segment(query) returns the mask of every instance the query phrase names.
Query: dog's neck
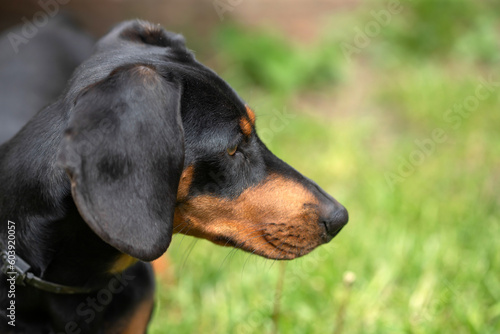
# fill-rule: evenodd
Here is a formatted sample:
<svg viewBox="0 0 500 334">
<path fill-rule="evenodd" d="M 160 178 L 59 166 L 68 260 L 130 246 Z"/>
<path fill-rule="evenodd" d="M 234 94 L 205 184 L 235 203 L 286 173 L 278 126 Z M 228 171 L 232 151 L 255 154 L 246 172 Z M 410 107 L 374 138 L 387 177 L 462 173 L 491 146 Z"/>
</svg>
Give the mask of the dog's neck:
<svg viewBox="0 0 500 334">
<path fill-rule="evenodd" d="M 63 284 L 86 284 L 85 280 L 105 272 L 119 252 L 104 242 L 93 233 L 80 216 L 71 196 L 69 179 L 64 170 L 57 165 L 57 156 L 68 116 L 59 112 L 65 109 L 57 102 L 38 113 L 13 139 L 0 146 L 0 183 L 3 189 L 0 193 L 0 237 L 5 244 L 7 233 L 7 220 L 14 221 L 16 228 L 16 254 L 29 263 L 36 274 Z M 61 274 L 67 281 L 60 282 Z M 68 275 L 71 271 L 75 275 Z"/>
</svg>

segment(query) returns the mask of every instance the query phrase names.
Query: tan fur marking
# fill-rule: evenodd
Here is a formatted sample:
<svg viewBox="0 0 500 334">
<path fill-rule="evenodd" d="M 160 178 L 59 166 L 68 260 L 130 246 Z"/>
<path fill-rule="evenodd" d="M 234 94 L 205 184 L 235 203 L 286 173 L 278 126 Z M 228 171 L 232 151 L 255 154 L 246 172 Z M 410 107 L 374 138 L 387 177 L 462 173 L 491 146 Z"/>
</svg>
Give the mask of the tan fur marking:
<svg viewBox="0 0 500 334">
<path fill-rule="evenodd" d="M 187 200 L 176 208 L 174 220 L 174 233 L 181 233 L 210 240 L 215 243 L 222 245 L 234 246 L 269 258 L 290 259 L 306 254 L 321 243 L 321 236 L 323 232 L 317 222 L 318 218 L 317 209 L 318 203 L 314 195 L 299 183 L 284 178 L 278 175 L 272 175 L 259 185 L 246 189 L 240 196 L 233 200 L 222 199 L 211 195 L 198 196 Z"/>
<path fill-rule="evenodd" d="M 111 274 L 117 274 L 122 272 L 134 264 L 138 261 L 136 258 L 130 257 L 132 256 L 123 253 L 113 265 L 108 272 Z"/>
<path fill-rule="evenodd" d="M 247 137 L 251 135 L 253 127 L 255 124 L 255 114 L 248 106 L 244 106 L 246 107 L 247 117 L 243 116 L 240 120 L 240 127 L 242 130 L 243 134 L 247 136 Z"/>
<path fill-rule="evenodd" d="M 182 172 L 181 177 L 179 183 L 177 195 L 177 201 L 181 201 L 188 196 L 189 191 L 192 181 L 194 172 L 194 168 L 193 166 L 189 166 Z"/>
<path fill-rule="evenodd" d="M 154 303 L 153 298 L 149 298 L 142 302 L 137 308 L 131 316 L 130 320 L 124 330 L 121 334 L 140 334 L 145 333 L 149 322 Z"/>
<path fill-rule="evenodd" d="M 251 135 L 252 131 L 252 126 L 249 120 L 244 116 L 240 119 L 240 127 L 244 135 L 248 137 L 249 136 Z"/>
<path fill-rule="evenodd" d="M 249 105 L 244 106 L 246 107 L 247 114 L 249 118 L 251 125 L 254 126 L 255 124 L 256 117 L 254 112 L 247 106 Z"/>
</svg>

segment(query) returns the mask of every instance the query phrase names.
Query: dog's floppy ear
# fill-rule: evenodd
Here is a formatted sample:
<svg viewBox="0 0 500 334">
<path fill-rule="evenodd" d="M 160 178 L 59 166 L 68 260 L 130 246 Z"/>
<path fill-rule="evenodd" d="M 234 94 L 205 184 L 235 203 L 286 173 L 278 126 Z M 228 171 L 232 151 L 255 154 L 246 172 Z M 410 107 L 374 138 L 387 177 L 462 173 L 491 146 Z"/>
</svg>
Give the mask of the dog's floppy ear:
<svg viewBox="0 0 500 334">
<path fill-rule="evenodd" d="M 146 65 L 134 65 L 117 69 L 104 80 L 89 87 L 78 98 L 73 108 L 59 157 L 59 162 L 65 169 L 70 177 L 73 198 L 82 217 L 99 237 L 122 252 L 144 261 L 153 260 L 165 252 L 171 240 L 176 195 L 184 159 L 184 137 L 180 113 L 180 86 L 173 79 L 159 74 L 153 67 Z"/>
</svg>

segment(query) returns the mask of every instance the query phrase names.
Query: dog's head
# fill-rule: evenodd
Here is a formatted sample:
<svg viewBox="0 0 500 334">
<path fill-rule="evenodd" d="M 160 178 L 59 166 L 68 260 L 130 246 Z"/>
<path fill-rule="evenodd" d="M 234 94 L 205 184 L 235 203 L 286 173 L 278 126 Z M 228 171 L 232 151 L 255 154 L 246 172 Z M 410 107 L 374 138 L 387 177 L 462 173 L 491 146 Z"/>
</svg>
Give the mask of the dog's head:
<svg viewBox="0 0 500 334">
<path fill-rule="evenodd" d="M 306 254 L 319 245 L 332 239 L 348 221 L 346 209 L 313 182 L 273 155 L 257 136 L 255 125 L 255 114 L 228 85 L 211 70 L 198 63 L 186 48 L 182 37 L 142 21 L 131 21 L 118 26 L 97 43 L 95 54 L 79 68 L 66 95 L 69 108 L 68 124 L 59 159 L 71 178 L 73 198 L 83 218 L 102 239 L 124 253 L 143 260 L 151 260 L 160 256 L 168 247 L 172 233 L 181 233 L 207 239 L 217 244 L 232 246 L 269 258 L 290 259 Z"/>
</svg>

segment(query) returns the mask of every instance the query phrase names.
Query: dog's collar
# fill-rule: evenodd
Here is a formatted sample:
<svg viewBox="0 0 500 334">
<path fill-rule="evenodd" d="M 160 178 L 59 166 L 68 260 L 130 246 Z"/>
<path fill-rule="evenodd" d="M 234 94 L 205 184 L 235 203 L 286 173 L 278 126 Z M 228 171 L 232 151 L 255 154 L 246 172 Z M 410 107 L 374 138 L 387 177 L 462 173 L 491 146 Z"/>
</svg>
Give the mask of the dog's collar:
<svg viewBox="0 0 500 334">
<path fill-rule="evenodd" d="M 1 272 L 6 275 L 7 275 L 9 280 L 14 280 L 16 284 L 23 286 L 29 286 L 48 292 L 59 294 L 85 294 L 93 292 L 97 290 L 97 288 L 68 286 L 55 283 L 44 280 L 36 276 L 30 271 L 31 269 L 30 265 L 16 254 L 15 260 L 9 259 L 8 251 L 1 249 L 1 259 L 3 263 L 1 268 Z"/>
</svg>

